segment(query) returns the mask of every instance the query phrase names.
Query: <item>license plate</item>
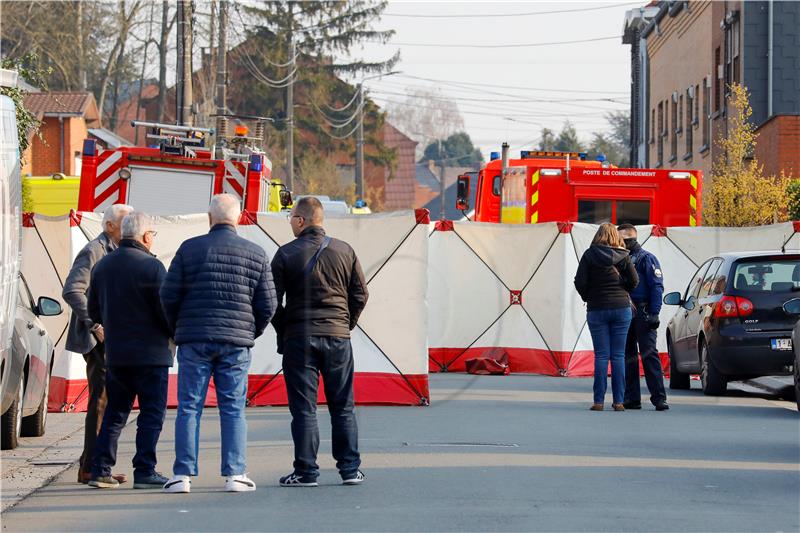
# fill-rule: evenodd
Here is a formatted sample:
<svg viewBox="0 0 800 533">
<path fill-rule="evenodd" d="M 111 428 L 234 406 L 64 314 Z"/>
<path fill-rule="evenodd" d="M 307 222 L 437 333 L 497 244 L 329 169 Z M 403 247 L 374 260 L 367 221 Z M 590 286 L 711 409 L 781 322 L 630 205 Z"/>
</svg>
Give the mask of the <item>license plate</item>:
<svg viewBox="0 0 800 533">
<path fill-rule="evenodd" d="M 772 350 L 778 350 L 785 351 L 792 350 L 792 338 L 784 338 L 782 339 L 771 339 L 771 346 Z"/>
</svg>

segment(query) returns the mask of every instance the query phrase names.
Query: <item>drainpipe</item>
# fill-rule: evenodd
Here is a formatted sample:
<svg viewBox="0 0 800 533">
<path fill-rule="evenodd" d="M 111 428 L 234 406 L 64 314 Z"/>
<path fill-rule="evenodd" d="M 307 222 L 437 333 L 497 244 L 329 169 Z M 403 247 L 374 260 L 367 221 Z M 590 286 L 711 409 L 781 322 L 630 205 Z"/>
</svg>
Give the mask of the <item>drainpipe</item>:
<svg viewBox="0 0 800 533">
<path fill-rule="evenodd" d="M 65 149 L 64 145 L 65 143 L 64 120 L 64 116 L 59 116 L 60 136 L 60 168 L 59 172 L 63 174 L 65 173 L 64 162 Z"/>
<path fill-rule="evenodd" d="M 767 102 L 767 121 L 773 116 L 773 41 L 774 37 L 773 30 L 774 15 L 773 10 L 774 7 L 773 0 L 769 0 L 768 5 L 768 46 L 767 83 L 768 87 Z"/>
</svg>

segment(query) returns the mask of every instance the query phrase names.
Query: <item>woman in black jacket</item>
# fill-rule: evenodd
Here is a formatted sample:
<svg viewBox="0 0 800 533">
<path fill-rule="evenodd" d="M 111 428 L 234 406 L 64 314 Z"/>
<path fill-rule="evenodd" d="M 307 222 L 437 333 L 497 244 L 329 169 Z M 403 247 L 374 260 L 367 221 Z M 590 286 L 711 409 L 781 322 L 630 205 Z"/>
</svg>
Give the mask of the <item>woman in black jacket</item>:
<svg viewBox="0 0 800 533">
<path fill-rule="evenodd" d="M 578 292 L 587 305 L 587 319 L 593 342 L 595 355 L 594 386 L 594 401 L 591 410 L 602 411 L 606 389 L 609 359 L 611 363 L 613 406 L 615 411 L 624 411 L 623 403 L 625 386 L 625 347 L 629 326 L 632 319 L 632 308 L 629 293 L 638 285 L 638 276 L 622 238 L 613 224 L 605 223 L 600 226 L 590 246 L 581 258 L 574 282 Z"/>
</svg>

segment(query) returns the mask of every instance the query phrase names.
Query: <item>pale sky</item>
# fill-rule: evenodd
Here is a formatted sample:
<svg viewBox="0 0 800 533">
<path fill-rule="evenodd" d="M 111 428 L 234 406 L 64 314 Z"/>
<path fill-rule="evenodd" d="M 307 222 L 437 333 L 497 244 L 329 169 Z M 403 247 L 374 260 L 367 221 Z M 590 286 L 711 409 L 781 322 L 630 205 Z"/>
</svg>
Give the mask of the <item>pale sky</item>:
<svg viewBox="0 0 800 533">
<path fill-rule="evenodd" d="M 622 44 L 621 37 L 625 12 L 647 2 L 446 2 L 390 1 L 379 25 L 379 29 L 394 29 L 396 34 L 388 45 L 366 44 L 352 55 L 370 59 L 386 59 L 399 49 L 402 57 L 396 68 L 402 74 L 365 82 L 371 98 L 384 106 L 391 101 L 404 101 L 402 94 L 408 86 L 434 86 L 457 101 L 467 132 L 487 157 L 490 151 L 499 149 L 505 139 L 514 151 L 534 147 L 543 125 L 559 132 L 567 117 L 574 123 L 582 140 L 590 140 L 591 132 L 608 129 L 602 114 L 608 111 L 628 109 L 630 89 L 630 46 Z M 550 43 L 609 37 L 616 38 L 573 44 L 503 48 L 498 45 Z M 482 47 L 411 46 L 415 43 L 446 45 L 487 45 Z M 545 11 L 571 11 L 544 15 Z"/>
</svg>

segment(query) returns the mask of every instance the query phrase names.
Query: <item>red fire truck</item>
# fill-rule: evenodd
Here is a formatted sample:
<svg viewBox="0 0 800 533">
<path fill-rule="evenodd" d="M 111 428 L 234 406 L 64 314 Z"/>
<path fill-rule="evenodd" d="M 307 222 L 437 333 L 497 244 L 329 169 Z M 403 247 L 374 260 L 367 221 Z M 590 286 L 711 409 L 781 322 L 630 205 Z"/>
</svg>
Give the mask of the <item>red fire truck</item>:
<svg viewBox="0 0 800 533">
<path fill-rule="evenodd" d="M 250 136 L 249 128 L 243 123 L 236 125 L 233 135 L 228 135 L 227 116 L 217 120 L 217 130 L 203 128 L 134 121 L 133 126 L 148 128 L 148 147 L 127 146 L 105 150 L 99 149 L 95 141 L 88 139 L 84 141 L 78 210 L 101 212 L 114 203 L 126 203 L 152 215 L 176 215 L 206 212 L 213 194 L 228 193 L 238 196 L 245 211 L 279 211 L 291 206 L 291 194 L 281 182 L 271 179 L 271 162 L 258 147 L 263 140 L 263 122 L 257 121 L 254 135 Z M 210 139 L 216 135 L 216 142 L 213 146 Z"/>
<path fill-rule="evenodd" d="M 514 224 L 563 221 L 594 223 L 610 222 L 614 223 L 653 224 L 664 226 L 695 226 L 701 224 L 701 200 L 702 172 L 693 170 L 618 168 L 601 160 L 588 160 L 584 153 L 539 151 L 522 151 L 518 159 L 507 159 L 507 145 L 504 145 L 504 157 L 496 157 L 478 172 L 474 221 L 510 223 Z M 458 178 L 456 207 L 464 212 L 469 210 L 469 176 L 463 175 Z"/>
</svg>

